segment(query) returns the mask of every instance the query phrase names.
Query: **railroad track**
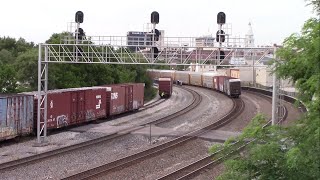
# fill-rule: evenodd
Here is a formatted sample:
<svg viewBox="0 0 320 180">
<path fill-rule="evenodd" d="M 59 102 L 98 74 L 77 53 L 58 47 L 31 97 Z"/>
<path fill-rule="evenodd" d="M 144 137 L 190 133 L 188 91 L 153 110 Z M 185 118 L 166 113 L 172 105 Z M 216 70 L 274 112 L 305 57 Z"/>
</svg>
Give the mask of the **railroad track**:
<svg viewBox="0 0 320 180">
<path fill-rule="evenodd" d="M 154 147 L 123 158 L 119 159 L 107 164 L 102 165 L 98 167 L 64 178 L 70 180 L 75 179 L 79 180 L 80 179 L 89 179 L 103 176 L 111 172 L 115 171 L 120 170 L 131 165 L 133 165 L 147 158 L 152 157 L 171 149 L 179 146 L 190 141 L 197 139 L 198 136 L 207 132 L 212 129 L 216 129 L 228 123 L 240 114 L 241 114 L 244 109 L 244 102 L 240 99 L 232 99 L 234 103 L 232 110 L 226 115 L 217 121 L 205 127 L 191 132 L 179 137 L 167 142 L 158 145 Z"/>
<path fill-rule="evenodd" d="M 27 165 L 36 163 L 48 159 L 53 158 L 56 156 L 61 154 L 70 152 L 87 147 L 93 146 L 97 144 L 121 137 L 128 134 L 132 132 L 143 128 L 150 125 L 151 124 L 155 124 L 155 125 L 163 122 L 171 120 L 186 113 L 190 111 L 199 105 L 202 99 L 199 93 L 190 89 L 183 87 L 178 87 L 184 89 L 191 93 L 193 96 L 193 100 L 189 105 L 182 109 L 174 113 L 162 118 L 154 120 L 154 121 L 147 123 L 141 123 L 137 125 L 103 137 L 73 145 L 49 151 L 35 155 L 15 160 L 0 164 L 0 172 L 6 170 L 16 168 L 23 166 L 27 166 Z"/>
<path fill-rule="evenodd" d="M 234 150 L 230 153 L 226 155 L 220 155 L 224 152 L 221 150 L 217 151 L 212 154 L 202 158 L 179 169 L 157 179 L 158 180 L 188 180 L 193 178 L 197 176 L 206 169 L 211 168 L 221 163 L 221 161 L 229 156 L 234 153 L 239 151 L 243 149 L 249 144 L 253 142 L 254 140 L 249 141 L 244 143 L 241 143 L 238 141 L 232 144 Z M 278 123 L 279 124 L 287 118 L 288 113 L 287 109 L 284 105 L 282 108 L 284 108 L 284 113 Z M 272 102 L 272 99 L 268 96 L 257 93 L 251 92 L 249 92 L 264 98 L 270 102 Z M 262 127 L 265 127 L 271 124 L 271 120 L 270 120 Z"/>
</svg>

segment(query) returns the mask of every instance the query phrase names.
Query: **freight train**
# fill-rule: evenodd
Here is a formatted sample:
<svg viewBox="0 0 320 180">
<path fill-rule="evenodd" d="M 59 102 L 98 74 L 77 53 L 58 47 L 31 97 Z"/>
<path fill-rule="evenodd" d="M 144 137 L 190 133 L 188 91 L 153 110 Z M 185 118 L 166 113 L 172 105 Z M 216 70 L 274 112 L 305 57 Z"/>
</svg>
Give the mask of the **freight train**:
<svg viewBox="0 0 320 180">
<path fill-rule="evenodd" d="M 161 88 L 161 92 L 169 92 L 169 90 L 162 90 L 167 88 L 165 87 L 167 86 L 161 87 L 160 86 L 160 80 L 164 79 L 166 78 L 171 79 L 175 82 L 181 84 L 197 86 L 208 88 L 212 89 L 225 94 L 231 97 L 233 97 L 238 98 L 241 94 L 241 86 L 240 79 L 224 75 L 224 74 L 216 72 L 194 72 L 184 71 L 164 70 L 148 70 L 147 72 L 149 76 L 153 79 L 158 79 L 159 81 L 159 94 Z"/>
<path fill-rule="evenodd" d="M 47 94 L 47 130 L 56 129 L 73 125 L 76 125 L 100 119 L 105 119 L 115 115 L 137 110 L 144 105 L 144 83 L 130 83 L 126 84 L 121 84 L 107 85 L 96 87 L 70 88 L 68 89 L 50 90 Z M 37 120 L 37 105 L 38 101 L 37 92 L 24 92 L 26 93 L 14 94 L 0 94 L 0 141 L 14 138 L 18 136 L 33 134 L 36 130 Z M 41 122 L 43 122 L 44 118 L 41 118 Z"/>
</svg>

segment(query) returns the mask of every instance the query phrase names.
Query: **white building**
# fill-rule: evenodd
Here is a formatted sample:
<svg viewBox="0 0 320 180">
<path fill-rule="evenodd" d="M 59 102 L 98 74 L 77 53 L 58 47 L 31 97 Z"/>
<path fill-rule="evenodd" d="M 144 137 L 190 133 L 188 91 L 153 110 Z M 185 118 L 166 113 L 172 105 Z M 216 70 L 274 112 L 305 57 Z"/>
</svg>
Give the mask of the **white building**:
<svg viewBox="0 0 320 180">
<path fill-rule="evenodd" d="M 248 31 L 245 36 L 245 47 L 254 47 L 254 36 L 251 24 L 249 21 L 248 27 Z"/>
</svg>

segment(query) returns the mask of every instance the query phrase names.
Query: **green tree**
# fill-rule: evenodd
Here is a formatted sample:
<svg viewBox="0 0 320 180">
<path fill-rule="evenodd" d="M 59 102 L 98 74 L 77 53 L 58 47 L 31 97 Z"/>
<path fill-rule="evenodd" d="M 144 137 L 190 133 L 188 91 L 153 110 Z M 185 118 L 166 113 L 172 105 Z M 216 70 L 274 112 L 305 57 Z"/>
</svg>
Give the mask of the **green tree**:
<svg viewBox="0 0 320 180">
<path fill-rule="evenodd" d="M 292 79 L 300 93 L 300 98 L 308 108 L 308 111 L 303 118 L 290 127 L 286 128 L 276 126 L 272 126 L 265 128 L 261 128 L 262 124 L 261 117 L 256 117 L 242 135 L 240 140 L 256 138 L 256 140 L 248 146 L 242 155 L 238 154 L 226 162 L 226 171 L 217 179 L 300 179 L 320 179 L 320 81 L 320 20 L 312 18 L 305 23 L 300 34 L 293 34 L 284 41 L 284 46 L 276 52 L 280 60 L 276 65 L 276 72 L 280 77 Z M 319 0 L 310 2 L 315 3 L 316 12 L 320 12 Z M 212 147 L 211 151 L 221 148 L 223 147 Z M 224 146 L 228 147 L 228 143 Z"/>
<path fill-rule="evenodd" d="M 37 89 L 37 85 L 38 79 L 37 80 L 38 66 L 38 62 L 37 64 L 38 56 L 38 52 L 37 48 L 32 48 L 27 51 L 22 53 L 16 58 L 16 63 L 15 61 L 14 67 L 17 73 L 17 77 L 23 89 L 35 90 Z"/>
<path fill-rule="evenodd" d="M 13 56 L 11 52 L 6 49 L 2 49 L 1 51 L 0 49 L 0 65 L 13 63 L 15 59 Z"/>
<path fill-rule="evenodd" d="M 1 65 L 0 68 L 0 92 L 3 93 L 9 93 L 16 92 L 17 88 L 16 72 L 12 66 L 10 65 Z"/>
</svg>

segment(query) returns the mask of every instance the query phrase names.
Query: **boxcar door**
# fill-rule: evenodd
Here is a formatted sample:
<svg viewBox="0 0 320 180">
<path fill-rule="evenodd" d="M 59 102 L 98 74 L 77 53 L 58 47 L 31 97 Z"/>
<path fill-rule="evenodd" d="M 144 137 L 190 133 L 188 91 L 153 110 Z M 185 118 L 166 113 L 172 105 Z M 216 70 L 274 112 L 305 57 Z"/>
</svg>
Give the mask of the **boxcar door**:
<svg viewBox="0 0 320 180">
<path fill-rule="evenodd" d="M 130 111 L 133 110 L 133 87 L 132 85 L 128 85 L 126 86 L 125 87 L 125 92 L 126 96 L 125 99 L 126 107 L 126 111 Z"/>
<path fill-rule="evenodd" d="M 82 122 L 86 120 L 86 116 L 85 105 L 86 100 L 85 97 L 86 99 L 85 95 L 85 91 L 79 91 L 78 93 L 78 97 L 77 112 L 78 117 L 77 120 L 78 121 Z"/>
<path fill-rule="evenodd" d="M 78 105 L 78 92 L 74 91 L 76 92 L 70 92 L 71 94 L 71 115 L 70 122 L 71 124 L 75 124 L 77 120 L 77 115 L 78 109 L 77 111 Z"/>
</svg>

